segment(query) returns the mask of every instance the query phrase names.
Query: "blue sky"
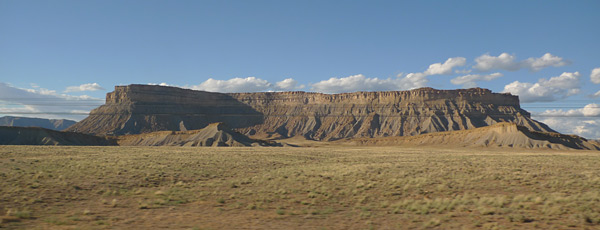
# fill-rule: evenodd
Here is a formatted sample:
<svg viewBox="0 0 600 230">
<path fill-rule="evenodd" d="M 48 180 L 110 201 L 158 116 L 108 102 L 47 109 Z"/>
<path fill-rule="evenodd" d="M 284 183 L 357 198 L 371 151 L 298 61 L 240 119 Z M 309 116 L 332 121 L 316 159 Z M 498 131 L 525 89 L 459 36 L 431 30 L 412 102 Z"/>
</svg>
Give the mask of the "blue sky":
<svg viewBox="0 0 600 230">
<path fill-rule="evenodd" d="M 425 86 L 442 89 L 452 89 L 476 86 L 520 95 L 524 108 L 559 131 L 600 139 L 600 69 L 597 82 L 592 79 L 592 70 L 600 67 L 599 1 L 288 1 L 54 1 L 2 0 L 0 4 L 0 99 L 0 114 L 19 114 L 28 116 L 82 118 L 71 113 L 83 114 L 102 102 L 104 95 L 116 85 L 152 83 L 223 92 L 236 91 L 298 90 L 331 93 L 364 90 L 403 90 Z"/>
</svg>

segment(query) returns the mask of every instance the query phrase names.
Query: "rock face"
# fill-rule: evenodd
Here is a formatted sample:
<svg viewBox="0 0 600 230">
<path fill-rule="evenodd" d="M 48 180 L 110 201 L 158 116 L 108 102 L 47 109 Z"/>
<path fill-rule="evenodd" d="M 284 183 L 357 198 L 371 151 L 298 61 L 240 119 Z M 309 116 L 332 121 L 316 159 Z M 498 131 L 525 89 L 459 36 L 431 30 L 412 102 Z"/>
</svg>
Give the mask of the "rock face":
<svg viewBox="0 0 600 230">
<path fill-rule="evenodd" d="M 71 145 L 94 146 L 117 145 L 116 140 L 111 138 L 93 136 L 79 133 L 58 131 L 36 127 L 0 127 L 0 145 Z"/>
<path fill-rule="evenodd" d="M 600 143 L 593 141 L 574 135 L 567 135 L 556 133 L 540 132 L 532 131 L 525 127 L 510 123 L 503 122 L 494 125 L 468 130 L 441 132 L 405 137 L 367 138 L 352 139 L 348 141 L 352 144 L 361 145 L 375 145 L 379 146 L 386 145 L 435 145 L 437 146 L 442 145 L 466 147 L 506 147 L 536 149 L 572 149 L 595 150 L 600 150 Z"/>
<path fill-rule="evenodd" d="M 176 131 L 182 131 L 200 129 L 206 127 L 209 123 L 223 122 L 234 128 L 245 127 L 261 123 L 263 118 L 261 113 L 226 94 L 191 90 L 172 87 L 145 85 L 131 85 L 127 86 L 116 86 L 115 91 L 107 94 L 105 105 L 91 111 L 89 116 L 68 129 L 70 131 L 93 134 L 116 135 L 135 134 L 169 130 Z"/>
<path fill-rule="evenodd" d="M 251 106 L 264 115 L 264 122 L 255 126 L 239 129 L 243 133 L 249 134 L 260 133 L 276 133 L 285 137 L 302 135 L 309 139 L 322 140 L 333 140 L 352 137 L 366 137 L 409 136 L 434 132 L 469 129 L 486 126 L 500 122 L 512 122 L 536 131 L 553 131 L 549 127 L 530 118 L 530 114 L 520 108 L 518 97 L 513 95 L 492 93 L 490 90 L 477 88 L 462 90 L 437 90 L 430 88 L 423 88 L 408 91 L 370 92 L 361 92 L 337 94 L 328 94 L 297 92 L 269 93 L 246 93 L 230 95 L 242 102 Z"/>
<path fill-rule="evenodd" d="M 38 127 L 55 130 L 63 130 L 67 128 L 76 123 L 75 121 L 63 119 L 47 119 L 37 118 L 19 117 L 5 116 L 0 118 L 0 126 L 8 126 L 31 127 Z"/>
<path fill-rule="evenodd" d="M 434 132 L 469 129 L 486 126 L 501 122 L 512 122 L 534 131 L 554 132 L 549 127 L 530 118 L 530 113 L 520 108 L 518 97 L 508 94 L 493 93 L 489 90 L 480 88 L 451 90 L 437 90 L 430 88 L 424 88 L 407 91 L 363 92 L 336 94 L 328 94 L 304 92 L 275 92 L 223 94 L 160 86 L 143 85 L 115 86 L 115 91 L 107 94 L 106 104 L 92 111 L 89 117 L 72 126 L 68 130 L 86 133 L 115 135 L 143 133 L 164 130 L 182 131 L 202 128 L 213 122 L 224 122 L 243 134 L 260 137 L 282 137 L 303 136 L 308 139 L 319 140 L 333 140 L 352 137 L 408 136 Z"/>
<path fill-rule="evenodd" d="M 161 131 L 143 134 L 120 136 L 118 143 L 122 146 L 190 146 L 194 147 L 209 146 L 217 147 L 218 146 L 230 146 L 234 147 L 253 146 L 274 146 L 274 143 L 261 142 L 251 139 L 246 136 L 232 130 L 223 123 L 213 123 L 202 129 L 189 131 Z"/>
</svg>

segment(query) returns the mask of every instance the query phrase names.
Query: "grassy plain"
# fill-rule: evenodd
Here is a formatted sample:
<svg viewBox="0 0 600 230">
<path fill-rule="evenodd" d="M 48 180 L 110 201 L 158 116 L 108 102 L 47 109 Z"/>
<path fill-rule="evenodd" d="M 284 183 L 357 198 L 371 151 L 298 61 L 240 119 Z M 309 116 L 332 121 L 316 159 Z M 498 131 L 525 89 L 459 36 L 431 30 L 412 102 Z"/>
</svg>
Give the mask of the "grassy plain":
<svg viewBox="0 0 600 230">
<path fill-rule="evenodd" d="M 588 151 L 541 151 L 498 149 L 460 149 L 381 147 L 255 148 L 120 147 L 72 147 L 0 146 L 0 227 L 11 229 L 313 229 L 419 229 L 423 228 L 462 229 L 480 228 L 487 229 L 600 229 L 600 153 Z"/>
</svg>

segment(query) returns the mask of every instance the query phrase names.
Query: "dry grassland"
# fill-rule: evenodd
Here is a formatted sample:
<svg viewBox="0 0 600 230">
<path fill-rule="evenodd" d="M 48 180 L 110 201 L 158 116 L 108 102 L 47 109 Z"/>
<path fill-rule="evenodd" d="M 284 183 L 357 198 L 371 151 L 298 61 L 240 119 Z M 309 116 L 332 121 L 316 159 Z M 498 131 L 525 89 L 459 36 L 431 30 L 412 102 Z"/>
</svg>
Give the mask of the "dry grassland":
<svg viewBox="0 0 600 230">
<path fill-rule="evenodd" d="M 378 147 L 358 148 L 344 147 L 296 148 L 197 148 L 175 147 L 62 147 L 0 146 L 0 227 L 11 229 L 330 229 L 419 229 L 423 228 L 460 229 L 482 228 L 487 229 L 600 229 L 600 153 L 588 151 L 552 151 Z"/>
</svg>

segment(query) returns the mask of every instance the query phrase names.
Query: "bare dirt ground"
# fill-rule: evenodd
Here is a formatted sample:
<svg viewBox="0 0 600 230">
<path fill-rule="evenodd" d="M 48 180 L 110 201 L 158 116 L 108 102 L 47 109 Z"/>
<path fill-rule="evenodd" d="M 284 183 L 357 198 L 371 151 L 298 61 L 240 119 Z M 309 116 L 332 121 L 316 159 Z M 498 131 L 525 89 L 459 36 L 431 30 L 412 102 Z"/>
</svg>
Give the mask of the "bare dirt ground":
<svg viewBox="0 0 600 230">
<path fill-rule="evenodd" d="M 575 151 L 454 148 L 352 147 L 329 146 L 296 148 L 198 148 L 176 147 L 76 147 L 0 146 L 0 227 L 7 229 L 415 229 L 430 228 L 451 229 L 472 228 L 495 229 L 600 229 L 600 153 L 596 151 Z"/>
</svg>

